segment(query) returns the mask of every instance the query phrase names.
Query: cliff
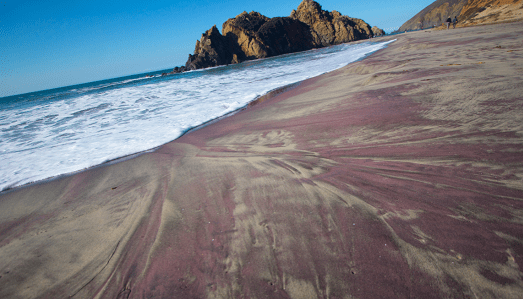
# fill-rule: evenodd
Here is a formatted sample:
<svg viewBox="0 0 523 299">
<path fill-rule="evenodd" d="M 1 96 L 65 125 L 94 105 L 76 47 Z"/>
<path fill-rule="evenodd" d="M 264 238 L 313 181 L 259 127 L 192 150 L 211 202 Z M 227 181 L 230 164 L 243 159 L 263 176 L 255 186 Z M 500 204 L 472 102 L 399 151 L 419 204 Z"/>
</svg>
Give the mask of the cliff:
<svg viewBox="0 0 523 299">
<path fill-rule="evenodd" d="M 449 16 L 453 19 L 456 15 L 459 21 L 457 26 L 465 26 L 510 21 L 514 21 L 519 19 L 523 19 L 523 0 L 437 0 L 425 8 L 401 26 L 398 31 L 412 30 L 442 25 Z"/>
<path fill-rule="evenodd" d="M 336 11 L 329 12 L 322 9 L 320 4 L 311 0 L 303 0 L 296 10 L 292 11 L 289 17 L 281 17 L 269 18 L 257 12 L 244 12 L 226 21 L 222 26 L 222 35 L 215 26 L 206 31 L 196 43 L 194 53 L 189 55 L 185 67 L 174 69 L 173 73 L 182 70 L 192 70 L 244 61 L 254 59 L 274 56 L 338 44 L 373 37 L 371 36 L 384 34 L 383 30 L 376 27 L 372 29 L 367 23 L 360 19 L 353 18 L 343 15 Z"/>
<path fill-rule="evenodd" d="M 191 69 L 196 69 L 221 65 L 228 63 L 232 57 L 231 49 L 227 39 L 220 34 L 216 26 L 214 26 L 204 33 L 199 41 L 197 41 L 195 46 L 194 55 L 189 54 L 189 56 L 187 64 L 191 65 Z"/>
</svg>

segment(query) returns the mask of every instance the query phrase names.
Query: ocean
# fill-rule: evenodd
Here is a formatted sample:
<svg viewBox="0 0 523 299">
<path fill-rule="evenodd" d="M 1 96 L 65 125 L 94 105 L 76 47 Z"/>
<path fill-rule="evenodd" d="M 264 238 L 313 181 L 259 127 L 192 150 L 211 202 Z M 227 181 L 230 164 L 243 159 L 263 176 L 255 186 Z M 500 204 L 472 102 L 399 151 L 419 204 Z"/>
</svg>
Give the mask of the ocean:
<svg viewBox="0 0 523 299">
<path fill-rule="evenodd" d="M 160 74 L 171 70 L 164 70 L 19 95 L 0 98 L 0 191 L 29 183 L 81 170 L 121 157 L 153 149 L 177 138 L 190 129 L 239 109 L 269 91 L 335 70 L 385 47 L 390 42 L 368 42 L 356 44 L 346 44 L 224 66 L 164 76 Z"/>
</svg>

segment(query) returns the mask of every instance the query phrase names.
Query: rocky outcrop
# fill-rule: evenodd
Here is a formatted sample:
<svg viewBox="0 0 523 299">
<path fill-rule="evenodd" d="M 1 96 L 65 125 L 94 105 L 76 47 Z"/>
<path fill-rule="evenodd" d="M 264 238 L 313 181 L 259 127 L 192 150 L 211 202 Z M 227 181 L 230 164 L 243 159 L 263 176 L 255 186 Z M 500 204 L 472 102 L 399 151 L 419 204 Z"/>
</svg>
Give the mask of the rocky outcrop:
<svg viewBox="0 0 523 299">
<path fill-rule="evenodd" d="M 222 32 L 224 36 L 226 36 L 232 45 L 238 45 L 238 49 L 235 51 L 238 58 L 242 60 L 267 57 L 267 53 L 266 48 L 256 34 L 259 29 L 270 19 L 256 12 L 246 13 L 248 12 L 245 12 L 233 18 L 227 20 L 222 26 Z"/>
<path fill-rule="evenodd" d="M 287 17 L 275 17 L 266 22 L 258 31 L 256 35 L 259 40 L 265 45 L 268 56 L 274 56 L 301 51 L 312 49 L 315 46 L 312 42 L 312 37 L 308 26 L 300 21 Z"/>
<path fill-rule="evenodd" d="M 452 18 L 457 17 L 458 21 L 458 26 L 492 23 L 518 20 L 523 18 L 523 0 L 437 0 L 425 8 L 401 26 L 398 31 L 413 30 L 441 26 L 449 16 Z"/>
<path fill-rule="evenodd" d="M 297 20 L 287 17 L 276 17 L 271 19 L 256 12 L 247 13 L 243 13 L 226 21 L 223 25 L 222 34 L 227 37 L 231 46 L 238 45 L 234 52 L 239 61 L 268 57 L 305 50 L 313 48 L 312 38 L 309 27 L 305 24 Z"/>
<path fill-rule="evenodd" d="M 227 38 L 221 35 L 215 24 L 211 29 L 207 30 L 202 36 L 200 40 L 196 42 L 194 53 L 193 55 L 190 54 L 185 66 L 188 70 L 192 70 L 209 67 L 227 64 L 232 60 L 232 54 Z"/>
<path fill-rule="evenodd" d="M 181 73 L 187 71 L 186 67 L 184 66 L 180 66 L 182 67 L 175 67 L 171 72 L 167 73 L 162 73 L 161 76 L 165 76 L 174 74 Z M 154 77 L 149 75 L 147 76 L 145 77 Z"/>
<path fill-rule="evenodd" d="M 313 43 L 317 46 L 327 46 L 372 37 L 372 31 L 369 25 L 362 20 L 348 17 L 343 15 L 336 11 L 329 12 L 322 10 L 321 5 L 314 1 L 310 0 L 303 0 L 297 9 L 292 11 L 290 17 L 306 24 L 310 27 L 311 34 L 313 38 Z"/>
<path fill-rule="evenodd" d="M 215 26 L 205 32 L 196 44 L 194 54 L 190 54 L 185 66 L 186 70 L 192 70 L 215 66 L 241 62 L 247 60 L 268 57 L 353 41 L 372 37 L 376 32 L 380 32 L 378 28 L 374 32 L 369 25 L 362 20 L 342 15 L 336 11 L 329 12 L 323 10 L 317 2 L 310 0 L 303 0 L 296 10 L 292 11 L 290 17 L 281 17 L 269 18 L 257 12 L 244 12 L 233 18 L 227 20 L 222 27 L 222 35 Z"/>
<path fill-rule="evenodd" d="M 171 73 L 179 73 L 184 72 L 186 71 L 186 67 L 184 66 L 180 66 L 182 67 L 175 67 Z"/>
<path fill-rule="evenodd" d="M 377 27 L 378 26 L 373 26 L 371 29 L 373 33 L 374 36 L 382 36 L 386 34 L 385 31 Z"/>
</svg>

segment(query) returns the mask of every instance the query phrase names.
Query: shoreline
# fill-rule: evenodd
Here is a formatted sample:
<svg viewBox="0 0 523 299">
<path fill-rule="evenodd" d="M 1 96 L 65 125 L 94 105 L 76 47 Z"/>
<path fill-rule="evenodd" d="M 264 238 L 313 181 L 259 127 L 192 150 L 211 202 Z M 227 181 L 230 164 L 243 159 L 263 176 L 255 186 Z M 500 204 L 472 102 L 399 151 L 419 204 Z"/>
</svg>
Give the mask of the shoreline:
<svg viewBox="0 0 523 299">
<path fill-rule="evenodd" d="M 15 183 L 0 190 L 0 196 L 11 191 L 32 186 L 34 184 L 39 184 L 74 175 L 80 172 L 99 167 L 103 167 L 138 157 L 143 154 L 154 152 L 162 146 L 176 140 L 190 132 L 195 131 L 239 112 L 252 106 L 256 105 L 259 101 L 263 101 L 269 98 L 291 89 L 297 86 L 302 82 L 312 78 L 309 78 L 304 80 L 279 87 L 269 91 L 266 93 L 257 97 L 243 106 L 235 110 L 213 119 L 211 119 L 201 124 L 186 130 L 179 136 L 172 140 L 152 148 L 133 153 L 107 160 L 99 164 L 91 166 L 71 172 L 58 174 L 57 175 L 29 182 L 19 185 Z M 216 68 L 227 67 L 224 65 L 221 66 L 211 67 L 203 69 L 191 70 L 186 72 L 198 72 Z M 360 40 L 344 44 L 351 45 L 367 42 L 372 43 L 373 40 L 368 39 L 366 40 Z M 376 52 L 374 52 L 350 63 L 354 63 L 363 59 Z M 114 79 L 100 80 L 102 81 L 115 80 Z M 81 85 L 90 84 L 88 83 L 78 84 Z M 284 55 L 289 55 L 294 53 L 290 53 L 288 54 L 281 54 Z M 380 41 L 383 42 L 388 40 L 388 39 Z M 57 90 L 64 87 L 56 88 Z"/>
<path fill-rule="evenodd" d="M 259 96 L 244 106 L 221 116 L 207 121 L 194 127 L 188 129 L 176 138 L 161 145 L 149 149 L 119 157 L 105 161 L 99 164 L 75 171 L 61 174 L 43 179 L 26 183 L 21 185 L 11 186 L 6 187 L 0 191 L 0 196 L 19 189 L 30 187 L 33 185 L 45 183 L 66 177 L 75 175 L 75 174 L 95 168 L 108 166 L 117 163 L 129 160 L 147 153 L 152 153 L 164 145 L 174 141 L 189 133 L 210 125 L 220 120 L 235 114 L 271 97 L 291 89 L 299 85 L 302 81 L 290 84 L 272 90 L 263 95 Z"/>
<path fill-rule="evenodd" d="M 135 298 L 141 296 L 187 298 L 245 297 L 300 298 L 386 298 L 451 298 L 484 296 L 515 299 L 523 290 L 523 181 L 523 108 L 521 101 L 523 66 L 523 50 L 521 22 L 429 32 L 414 32 L 394 36 L 397 41 L 359 61 L 305 81 L 224 118 L 187 133 L 149 153 L 103 167 L 90 168 L 70 176 L 0 194 L 0 297 L 53 298 L 72 296 L 76 298 Z"/>
</svg>

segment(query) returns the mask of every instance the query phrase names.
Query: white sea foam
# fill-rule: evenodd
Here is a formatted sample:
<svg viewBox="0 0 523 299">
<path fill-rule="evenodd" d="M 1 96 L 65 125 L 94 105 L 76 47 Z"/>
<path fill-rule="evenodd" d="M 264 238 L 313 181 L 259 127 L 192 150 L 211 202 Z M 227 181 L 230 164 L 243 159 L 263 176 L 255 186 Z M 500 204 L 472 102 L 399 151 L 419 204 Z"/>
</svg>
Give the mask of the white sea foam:
<svg viewBox="0 0 523 299">
<path fill-rule="evenodd" d="M 142 77 L 80 87 L 75 86 L 61 92 L 68 95 L 61 97 L 46 94 L 35 100 L 12 104 L 7 107 L 0 106 L 0 190 L 30 182 L 80 170 L 116 158 L 150 149 L 175 139 L 189 129 L 243 107 L 257 97 L 277 88 L 325 73 L 346 65 L 386 46 L 386 43 L 364 43 L 356 45 L 342 45 L 227 66 L 163 77 L 146 78 Z"/>
</svg>

